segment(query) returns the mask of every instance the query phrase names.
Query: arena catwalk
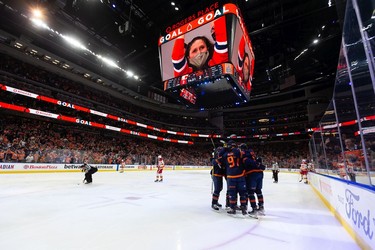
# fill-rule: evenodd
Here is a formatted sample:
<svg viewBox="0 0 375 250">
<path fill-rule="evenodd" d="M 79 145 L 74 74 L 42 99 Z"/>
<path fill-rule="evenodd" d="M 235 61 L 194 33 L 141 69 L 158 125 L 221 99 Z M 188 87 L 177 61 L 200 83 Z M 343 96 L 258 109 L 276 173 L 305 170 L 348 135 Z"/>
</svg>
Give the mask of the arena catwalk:
<svg viewBox="0 0 375 250">
<path fill-rule="evenodd" d="M 279 183 L 273 183 L 271 173 L 266 171 L 264 181 L 265 216 L 258 219 L 228 216 L 224 209 L 217 213 L 211 209 L 211 179 L 208 171 L 164 171 L 164 182 L 154 182 L 156 172 L 97 172 L 93 177 L 93 183 L 86 185 L 82 183 L 83 173 L 23 174 L 0 174 L 0 249 L 24 250 L 77 249 L 97 250 L 120 249 L 200 250 L 207 249 L 276 249 L 280 250 L 303 249 L 329 249 L 352 250 L 360 248 L 325 206 L 310 186 L 298 181 L 300 175 L 287 173 L 279 173 Z M 220 203 L 225 203 L 223 190 Z"/>
</svg>

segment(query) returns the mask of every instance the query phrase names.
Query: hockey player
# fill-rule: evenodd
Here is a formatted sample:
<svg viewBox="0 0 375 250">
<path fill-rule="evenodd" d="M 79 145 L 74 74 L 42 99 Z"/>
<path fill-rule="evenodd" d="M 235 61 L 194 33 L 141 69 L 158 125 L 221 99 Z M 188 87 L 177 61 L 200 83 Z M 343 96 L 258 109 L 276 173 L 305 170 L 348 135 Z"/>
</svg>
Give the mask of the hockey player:
<svg viewBox="0 0 375 250">
<path fill-rule="evenodd" d="M 272 164 L 272 171 L 273 175 L 274 183 L 278 183 L 278 179 L 279 167 L 278 163 L 275 161 L 273 161 Z"/>
<path fill-rule="evenodd" d="M 165 165 L 164 166 L 164 162 L 163 159 L 161 155 L 158 156 L 157 170 L 156 174 L 156 178 L 155 182 L 161 182 L 163 181 L 163 177 L 162 173 Z"/>
<path fill-rule="evenodd" d="M 222 141 L 223 144 L 222 148 L 218 153 L 216 161 L 221 165 L 224 170 L 224 177 L 227 183 L 228 183 L 227 178 L 226 169 L 228 164 L 226 158 L 226 154 L 229 150 L 229 148 L 226 142 L 224 141 Z M 226 195 L 226 201 L 225 208 L 226 210 L 230 210 L 230 206 L 228 189 L 227 188 Z"/>
<path fill-rule="evenodd" d="M 301 164 L 300 167 L 300 177 L 301 177 L 299 181 L 300 183 L 303 180 L 305 184 L 308 184 L 307 177 L 308 169 L 307 160 L 303 159 Z"/>
<path fill-rule="evenodd" d="M 263 180 L 263 176 L 264 176 L 263 172 L 265 168 L 260 157 L 256 158 L 254 151 L 248 148 L 246 144 L 241 144 L 240 149 L 241 147 L 242 160 L 245 170 L 246 186 L 248 198 L 252 209 L 249 213 L 250 216 L 256 218 L 258 213 L 261 215 L 264 215 L 264 201 L 262 192 Z M 258 204 L 256 203 L 258 199 Z"/>
<path fill-rule="evenodd" d="M 86 184 L 92 183 L 92 175 L 98 171 L 98 168 L 90 165 L 89 165 L 86 160 L 83 165 L 80 166 L 80 167 L 82 170 L 82 172 L 85 172 L 85 177 L 83 182 Z"/>
<path fill-rule="evenodd" d="M 121 173 L 124 173 L 125 166 L 126 166 L 124 158 L 122 161 L 121 159 L 120 168 L 119 172 Z"/>
<path fill-rule="evenodd" d="M 245 176 L 244 178 L 245 171 L 242 164 L 240 164 L 241 157 L 241 153 L 237 146 L 237 144 L 233 141 L 229 141 L 228 144 L 229 147 L 228 152 L 225 153 L 223 157 L 225 158 L 227 163 L 226 167 L 227 179 L 227 189 L 229 194 L 230 210 L 226 212 L 232 215 L 236 215 L 237 199 L 237 193 L 239 193 L 241 206 L 240 207 L 243 215 L 247 215 L 246 203 L 247 203 L 246 185 Z"/>
<path fill-rule="evenodd" d="M 219 155 L 224 153 L 224 148 L 220 147 L 218 147 L 213 154 L 213 157 L 211 161 L 212 166 L 211 175 L 214 187 L 214 190 L 212 196 L 212 201 L 211 208 L 217 211 L 223 206 L 218 202 L 219 200 L 221 190 L 222 192 L 223 186 L 223 179 L 226 175 L 226 172 L 225 165 L 222 165 L 222 163 L 219 159 Z"/>
</svg>

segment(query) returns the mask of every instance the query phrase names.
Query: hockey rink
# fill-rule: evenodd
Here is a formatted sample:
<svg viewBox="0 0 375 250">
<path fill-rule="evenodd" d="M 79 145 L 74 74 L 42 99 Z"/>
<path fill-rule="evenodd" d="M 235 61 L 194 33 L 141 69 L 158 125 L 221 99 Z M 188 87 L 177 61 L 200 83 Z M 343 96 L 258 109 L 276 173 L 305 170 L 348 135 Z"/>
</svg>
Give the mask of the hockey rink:
<svg viewBox="0 0 375 250">
<path fill-rule="evenodd" d="M 217 249 L 267 249 L 288 250 L 327 249 L 354 250 L 360 248 L 326 207 L 310 186 L 299 182 L 297 174 L 279 173 L 279 183 L 274 184 L 270 173 L 266 171 L 263 189 L 266 215 L 258 220 L 250 218 L 235 218 L 226 214 L 225 210 L 214 212 L 211 208 L 211 180 L 208 170 L 194 171 L 164 171 L 164 183 L 154 183 L 155 171 L 137 172 L 98 172 L 93 175 L 93 184 L 82 185 L 83 173 L 19 174 L 0 174 L 0 250 L 44 250 L 59 249 L 63 250 L 80 249 L 94 250 L 127 249 L 194 250 Z M 220 203 L 225 204 L 225 189 L 220 198 Z"/>
</svg>

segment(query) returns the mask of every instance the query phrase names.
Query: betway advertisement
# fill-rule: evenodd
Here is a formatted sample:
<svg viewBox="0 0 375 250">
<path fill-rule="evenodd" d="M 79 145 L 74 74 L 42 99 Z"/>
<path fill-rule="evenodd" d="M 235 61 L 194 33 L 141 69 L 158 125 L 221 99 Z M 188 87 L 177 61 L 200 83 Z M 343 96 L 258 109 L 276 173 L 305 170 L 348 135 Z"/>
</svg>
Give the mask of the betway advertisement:
<svg viewBox="0 0 375 250">
<path fill-rule="evenodd" d="M 13 173 L 27 173 L 50 172 L 74 172 L 81 171 L 80 166 L 83 164 L 64 164 L 42 163 L 0 163 L 0 174 Z M 211 166 L 183 166 L 169 165 L 165 165 L 164 169 L 167 170 L 199 170 L 207 170 L 211 168 Z M 125 171 L 130 171 L 135 170 L 140 171 L 149 170 L 153 171 L 158 168 L 154 165 L 135 165 L 125 165 Z M 89 164 L 92 166 L 97 167 L 99 171 L 118 171 L 121 165 L 118 164 Z"/>
</svg>

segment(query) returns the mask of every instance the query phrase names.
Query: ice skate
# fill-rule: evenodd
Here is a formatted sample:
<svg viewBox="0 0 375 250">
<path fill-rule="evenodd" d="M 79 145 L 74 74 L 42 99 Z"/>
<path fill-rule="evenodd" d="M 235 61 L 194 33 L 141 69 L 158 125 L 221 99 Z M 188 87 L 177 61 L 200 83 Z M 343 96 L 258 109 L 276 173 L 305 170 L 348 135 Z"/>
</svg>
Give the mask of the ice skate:
<svg viewBox="0 0 375 250">
<path fill-rule="evenodd" d="M 246 216 L 247 214 L 247 210 L 246 206 L 241 206 L 242 215 Z"/>
<path fill-rule="evenodd" d="M 236 216 L 234 215 L 236 215 L 236 209 L 235 208 L 231 208 L 226 212 L 230 215 Z"/>
<path fill-rule="evenodd" d="M 216 205 L 220 208 L 222 208 L 222 204 L 216 203 Z"/>
<path fill-rule="evenodd" d="M 220 206 L 219 208 L 218 204 L 212 204 L 211 207 L 213 210 L 218 211 L 220 210 Z"/>
<path fill-rule="evenodd" d="M 248 214 L 251 218 L 259 219 L 258 218 L 256 209 L 253 208 L 252 211 L 249 211 Z"/>
<path fill-rule="evenodd" d="M 153 182 L 159 182 L 159 180 L 157 179 Z"/>
<path fill-rule="evenodd" d="M 257 210 L 257 214 L 261 216 L 264 216 L 265 215 L 264 208 L 263 206 L 259 206 L 259 208 Z"/>
</svg>

